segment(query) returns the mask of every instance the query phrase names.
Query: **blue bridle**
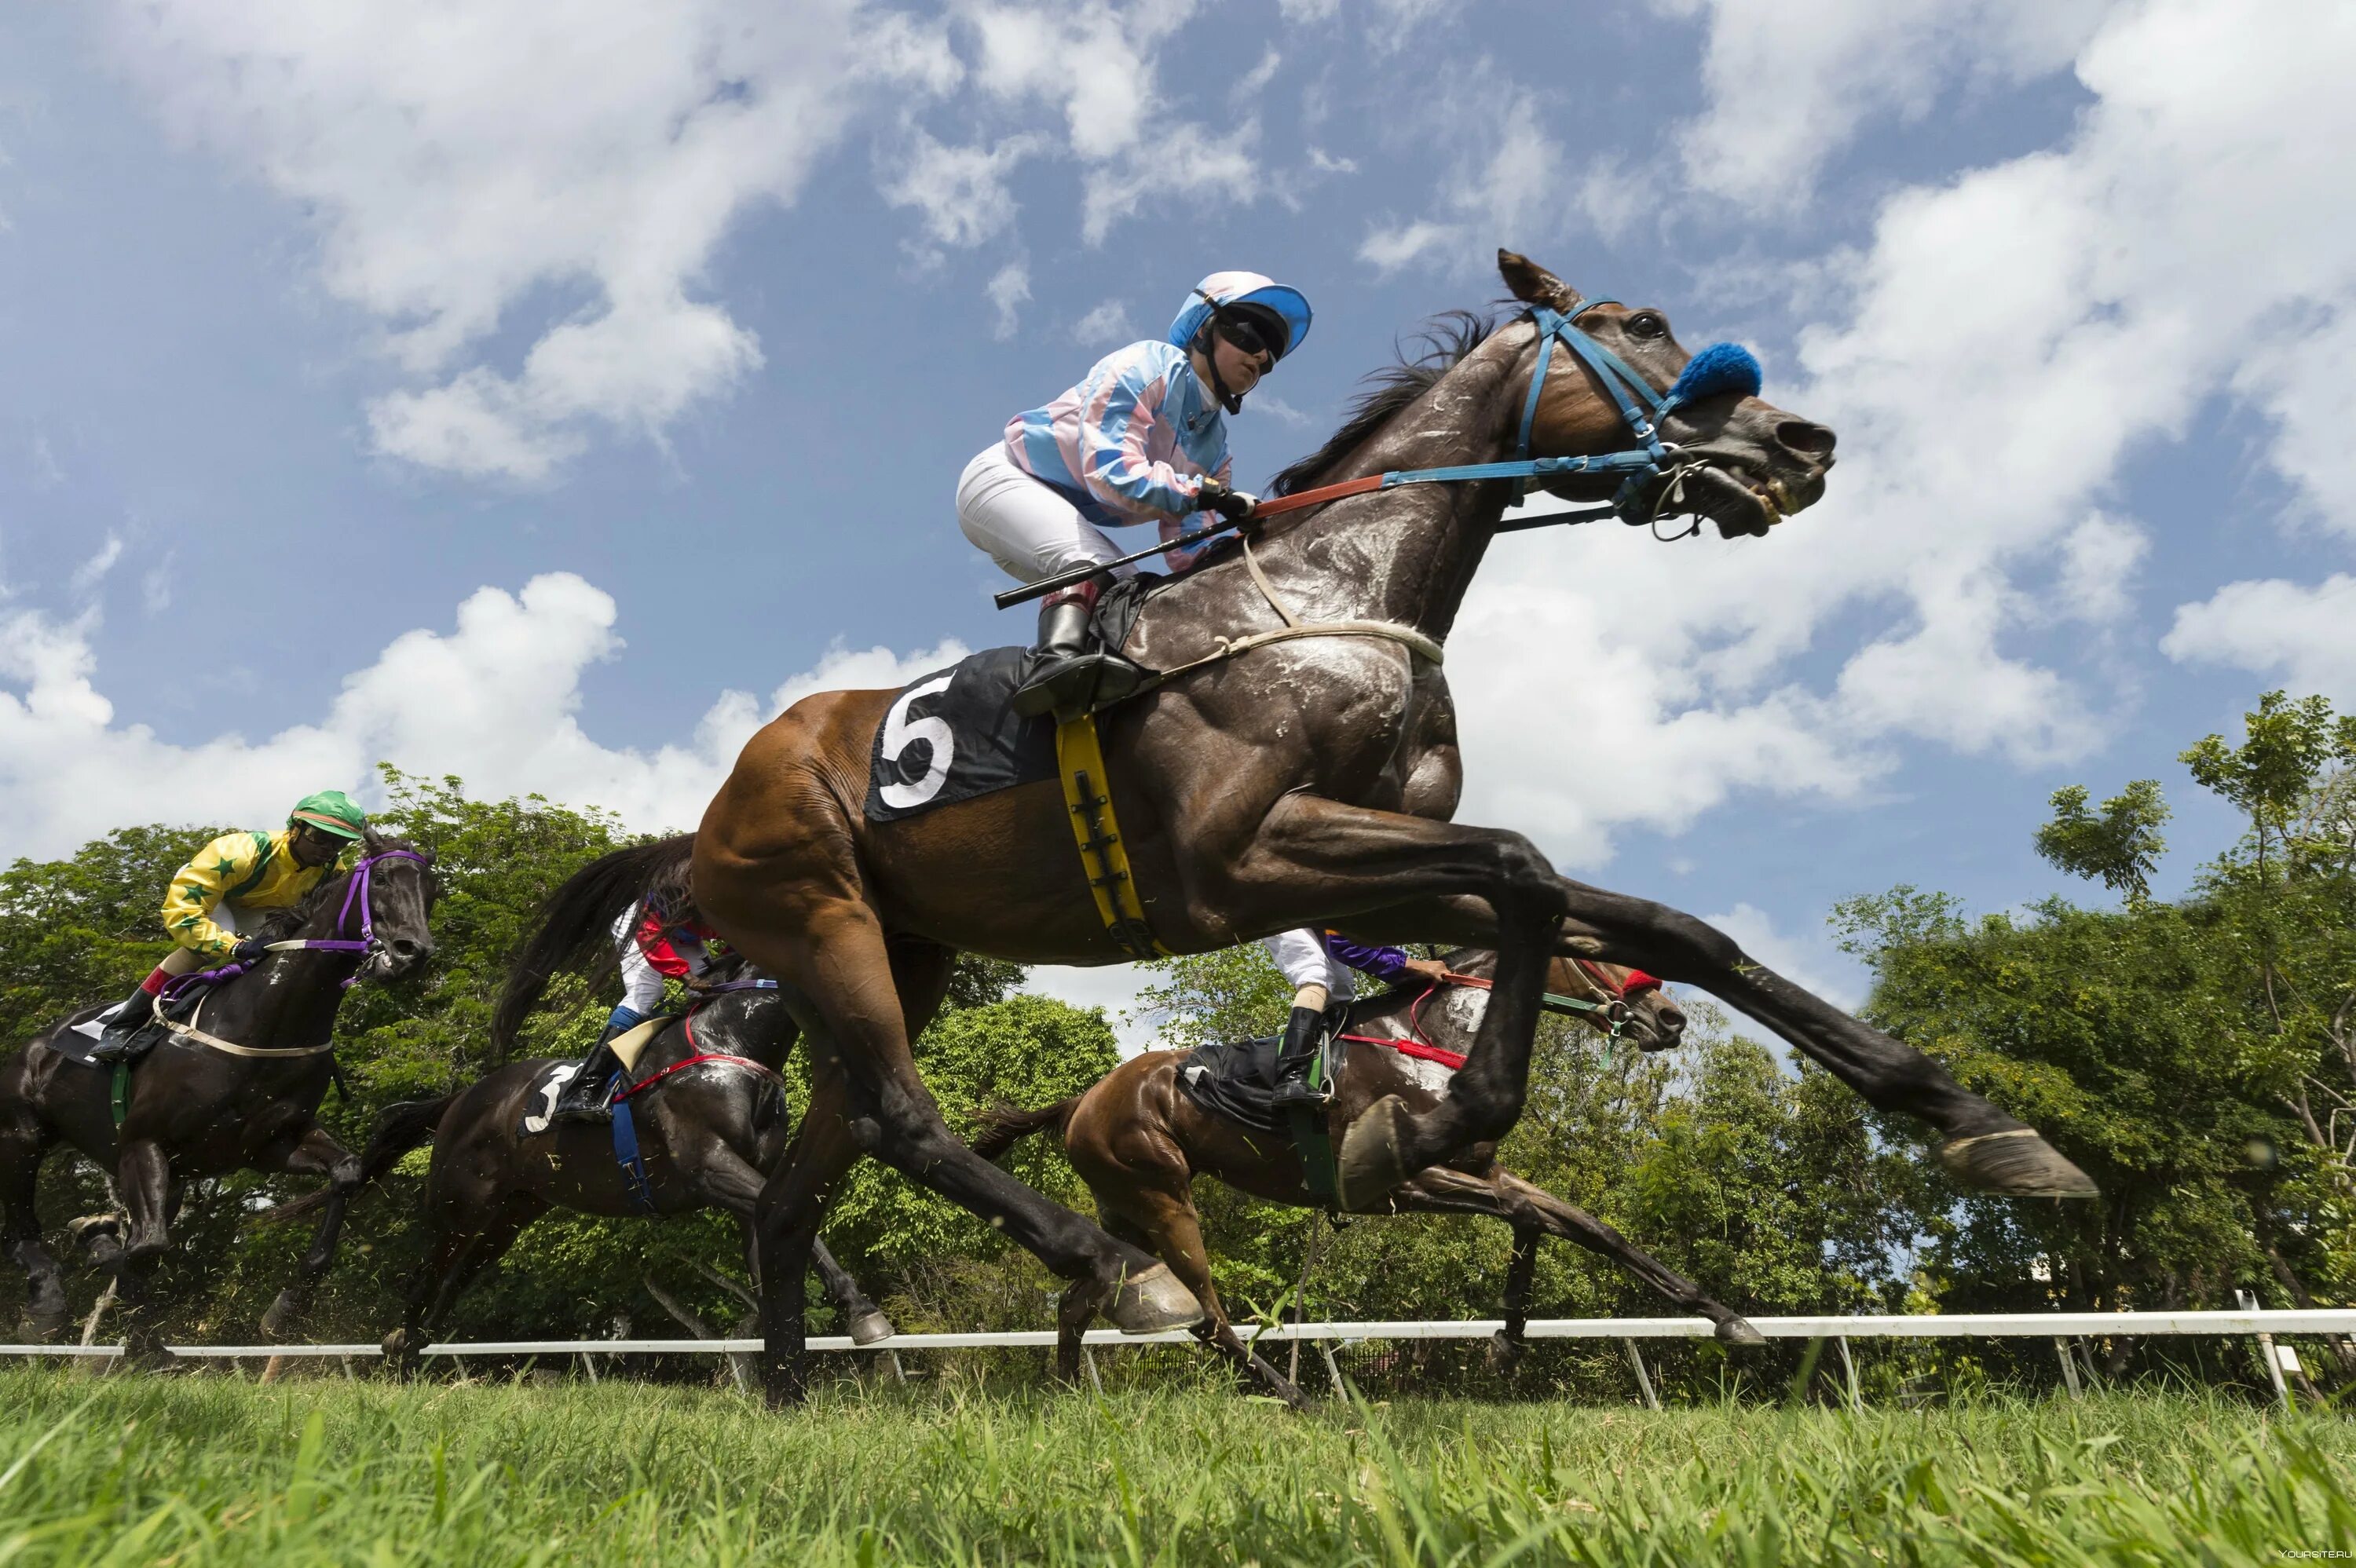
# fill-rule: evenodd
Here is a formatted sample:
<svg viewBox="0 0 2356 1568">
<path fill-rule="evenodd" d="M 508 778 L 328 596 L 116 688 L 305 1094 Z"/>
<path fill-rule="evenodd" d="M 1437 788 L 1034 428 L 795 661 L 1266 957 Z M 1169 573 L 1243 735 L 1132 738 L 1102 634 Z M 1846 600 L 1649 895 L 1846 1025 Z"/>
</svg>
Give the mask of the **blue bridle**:
<svg viewBox="0 0 2356 1568">
<path fill-rule="evenodd" d="M 1517 479 L 1525 495 L 1531 482 L 1581 475 L 1626 476 L 1610 502 L 1570 513 L 1548 515 L 1527 525 L 1582 522 L 1614 515 L 1639 525 L 1653 519 L 1632 512 L 1647 482 L 1668 476 L 1677 466 L 1675 449 L 1660 439 L 1659 427 L 1681 406 L 1723 393 L 1757 396 L 1763 382 L 1760 363 L 1747 348 L 1731 342 L 1711 343 L 1693 357 L 1666 394 L 1655 394 L 1643 376 L 1575 324 L 1581 314 L 1614 300 L 1585 300 L 1567 313 L 1535 305 L 1531 314 L 1538 332 L 1538 354 L 1526 400 L 1513 461 L 1384 473 L 1380 488 L 1423 483 Z M 1577 357 L 1612 396 L 1623 421 L 1639 445 L 1616 452 L 1579 456 L 1533 457 L 1530 453 L 1535 421 L 1558 342 Z"/>
</svg>

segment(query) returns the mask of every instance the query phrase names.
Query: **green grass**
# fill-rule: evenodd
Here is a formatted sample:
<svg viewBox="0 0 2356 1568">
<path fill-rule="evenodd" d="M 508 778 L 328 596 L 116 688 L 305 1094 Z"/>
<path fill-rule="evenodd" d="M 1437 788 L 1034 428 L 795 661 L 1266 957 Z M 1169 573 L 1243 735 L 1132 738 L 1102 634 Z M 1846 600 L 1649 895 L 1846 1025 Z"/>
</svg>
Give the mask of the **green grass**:
<svg viewBox="0 0 2356 1568">
<path fill-rule="evenodd" d="M 998 1396 L 936 1385 L 873 1393 L 835 1385 L 806 1410 L 776 1417 L 732 1394 L 617 1383 L 413 1385 L 318 1380 L 266 1389 L 221 1375 L 95 1378 L 57 1367 L 0 1368 L 0 1568 L 17 1563 L 2270 1563 L 2356 1550 L 2356 1510 L 2348 1495 L 2356 1429 L 2329 1414 L 2285 1422 L 2246 1403 L 2201 1396 L 2113 1393 L 2078 1403 L 1997 1398 L 1926 1412 L 1841 1413 L 1749 1407 L 1644 1413 L 1565 1404 L 1408 1401 L 1293 1415 L 1217 1391 Z"/>
</svg>

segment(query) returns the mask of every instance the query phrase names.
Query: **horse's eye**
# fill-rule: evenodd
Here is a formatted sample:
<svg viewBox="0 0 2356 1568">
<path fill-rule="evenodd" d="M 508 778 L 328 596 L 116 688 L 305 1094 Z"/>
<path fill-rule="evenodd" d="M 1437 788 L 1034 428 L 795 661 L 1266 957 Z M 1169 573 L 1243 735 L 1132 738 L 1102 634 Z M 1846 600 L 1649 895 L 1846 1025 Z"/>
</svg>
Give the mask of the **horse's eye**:
<svg viewBox="0 0 2356 1568">
<path fill-rule="evenodd" d="M 1654 311 L 1642 311 L 1627 318 L 1626 326 L 1631 335 L 1643 338 L 1656 338 L 1667 335 L 1667 324 L 1663 316 Z"/>
</svg>

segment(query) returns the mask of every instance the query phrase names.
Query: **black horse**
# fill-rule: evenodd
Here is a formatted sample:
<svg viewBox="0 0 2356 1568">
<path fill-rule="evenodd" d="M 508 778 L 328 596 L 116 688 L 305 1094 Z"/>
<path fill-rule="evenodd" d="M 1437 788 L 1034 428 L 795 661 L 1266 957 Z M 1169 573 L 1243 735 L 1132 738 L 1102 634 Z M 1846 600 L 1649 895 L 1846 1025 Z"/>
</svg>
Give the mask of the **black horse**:
<svg viewBox="0 0 2356 1568">
<path fill-rule="evenodd" d="M 167 1225 L 188 1182 L 240 1170 L 327 1176 L 331 1185 L 312 1205 L 326 1210 L 298 1273 L 262 1320 L 265 1333 L 284 1332 L 332 1262 L 348 1200 L 359 1183 L 360 1162 L 323 1129 L 316 1114 L 333 1076 L 332 1033 L 344 991 L 359 979 L 389 980 L 413 970 L 434 950 L 428 922 L 438 891 L 428 858 L 412 847 L 369 833 L 355 868 L 323 882 L 294 908 L 273 916 L 261 933 L 268 941 L 323 944 L 272 952 L 249 971 L 207 995 L 194 1017 L 124 1072 L 83 1062 L 61 1046 L 70 1029 L 103 1012 L 106 1003 L 82 1008 L 33 1040 L 0 1069 L 0 1200 L 7 1253 L 28 1275 L 27 1319 L 44 1338 L 64 1326 L 68 1308 L 59 1264 L 43 1244 L 35 1195 L 41 1163 L 61 1140 L 107 1173 L 129 1221 L 126 1234 L 101 1232 L 91 1241 L 92 1258 L 114 1270 L 130 1353 L 146 1360 L 162 1354 L 146 1306 L 148 1276 L 168 1243 Z"/>
<path fill-rule="evenodd" d="M 741 972 L 721 971 L 687 1014 L 665 1020 L 634 1058 L 626 1090 L 643 1173 L 624 1168 L 609 1125 L 549 1121 L 562 1058 L 510 1061 L 467 1087 L 437 1098 L 393 1105 L 381 1115 L 360 1162 L 359 1181 L 373 1181 L 429 1136 L 434 1145 L 427 1184 L 428 1251 L 408 1291 L 403 1325 L 386 1339 L 385 1349 L 407 1371 L 440 1330 L 464 1293 L 539 1218 L 557 1207 L 602 1216 L 665 1218 L 706 1207 L 728 1211 L 745 1227 L 747 1265 L 757 1279 L 760 1263 L 751 1243 L 753 1209 L 793 1131 L 778 1075 L 799 1034 L 778 992 Z M 647 850 L 612 853 L 580 870 L 546 901 L 541 927 L 514 967 L 494 1018 L 493 1035 L 502 1056 L 512 1051 L 519 1030 L 558 970 L 586 968 L 593 984 L 611 968 L 616 950 L 611 927 L 646 880 Z M 830 1299 L 855 1343 L 874 1344 L 894 1333 L 889 1320 L 819 1244 L 812 1256 Z M 682 889 L 669 907 L 685 908 Z"/>
</svg>

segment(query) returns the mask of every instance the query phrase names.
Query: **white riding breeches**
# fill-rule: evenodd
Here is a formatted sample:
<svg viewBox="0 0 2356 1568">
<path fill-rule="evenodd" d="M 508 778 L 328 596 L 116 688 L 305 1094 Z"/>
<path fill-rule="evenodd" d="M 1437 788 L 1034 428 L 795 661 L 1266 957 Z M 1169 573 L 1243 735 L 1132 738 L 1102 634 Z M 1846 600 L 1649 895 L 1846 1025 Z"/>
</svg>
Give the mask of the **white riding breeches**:
<svg viewBox="0 0 2356 1568">
<path fill-rule="evenodd" d="M 619 954 L 621 980 L 624 987 L 623 1005 L 642 1015 L 650 1016 L 659 1008 L 665 987 L 665 978 L 647 959 L 633 938 L 640 912 L 635 905 L 617 921 L 613 928 Z"/>
<path fill-rule="evenodd" d="M 1312 985 L 1323 987 L 1333 1004 L 1355 999 L 1354 969 L 1331 956 L 1315 932 L 1303 928 L 1285 932 L 1262 939 L 1262 944 L 1288 982 L 1297 990 Z"/>
<path fill-rule="evenodd" d="M 960 528 L 968 539 L 1015 579 L 1029 583 L 1078 565 L 1112 560 L 1127 552 L 1087 519 L 1060 493 L 1014 464 L 1001 443 L 979 453 L 965 468 L 957 490 L 957 509 Z M 1113 568 L 1115 576 L 1130 576 L 1134 567 Z"/>
</svg>

